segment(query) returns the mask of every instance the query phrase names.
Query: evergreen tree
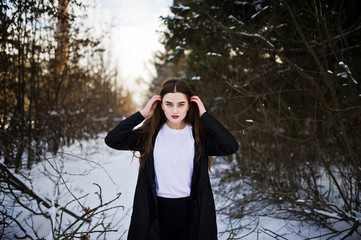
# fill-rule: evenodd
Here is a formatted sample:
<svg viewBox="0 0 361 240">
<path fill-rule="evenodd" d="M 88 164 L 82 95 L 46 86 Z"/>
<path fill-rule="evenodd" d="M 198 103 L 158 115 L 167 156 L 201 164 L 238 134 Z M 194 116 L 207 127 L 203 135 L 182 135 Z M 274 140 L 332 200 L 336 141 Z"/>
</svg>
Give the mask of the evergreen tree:
<svg viewBox="0 0 361 240">
<path fill-rule="evenodd" d="M 352 226 L 343 233 L 347 237 L 358 231 L 360 224 L 354 217 L 360 212 L 361 152 L 361 135 L 360 70 L 357 66 L 360 62 L 361 19 L 359 14 L 361 6 L 359 1 L 286 1 L 282 0 L 268 1 L 200 1 L 185 0 L 173 2 L 172 15 L 163 18 L 168 30 L 164 32 L 164 41 L 168 62 L 187 61 L 185 77 L 193 85 L 204 100 L 210 112 L 223 121 L 238 137 L 241 147 L 233 169 L 226 177 L 235 181 L 243 180 L 249 183 L 257 195 L 247 195 L 241 202 L 248 203 L 257 200 L 265 206 L 271 203 L 288 208 L 291 215 L 314 220 L 340 234 L 333 226 L 336 220 L 330 215 L 335 214 L 349 222 Z M 234 216 L 242 216 L 250 206 L 239 206 L 240 199 L 235 199 L 230 206 L 241 211 Z M 331 184 L 321 189 L 320 184 L 326 177 Z M 309 201 L 297 201 L 305 198 Z"/>
</svg>

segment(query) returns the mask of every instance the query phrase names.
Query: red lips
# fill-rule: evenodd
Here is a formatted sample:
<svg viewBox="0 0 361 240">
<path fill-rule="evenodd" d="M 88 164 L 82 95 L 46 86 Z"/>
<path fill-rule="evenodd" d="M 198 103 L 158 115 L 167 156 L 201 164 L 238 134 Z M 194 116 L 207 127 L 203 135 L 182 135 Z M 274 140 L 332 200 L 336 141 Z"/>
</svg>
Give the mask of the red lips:
<svg viewBox="0 0 361 240">
<path fill-rule="evenodd" d="M 175 115 L 170 116 L 174 119 L 176 119 L 180 117 L 176 115 Z"/>
</svg>

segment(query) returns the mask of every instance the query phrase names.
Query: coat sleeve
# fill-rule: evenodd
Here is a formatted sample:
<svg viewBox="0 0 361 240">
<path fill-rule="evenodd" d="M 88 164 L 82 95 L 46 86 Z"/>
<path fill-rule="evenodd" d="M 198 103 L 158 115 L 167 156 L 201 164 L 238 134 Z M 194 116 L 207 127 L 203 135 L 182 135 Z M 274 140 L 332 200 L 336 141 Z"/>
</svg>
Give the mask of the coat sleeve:
<svg viewBox="0 0 361 240">
<path fill-rule="evenodd" d="M 134 114 L 123 120 L 115 127 L 110 131 L 109 131 L 104 140 L 105 140 L 106 145 L 114 149 L 121 150 L 133 150 L 135 151 L 140 150 L 140 141 L 141 136 L 138 132 L 133 129 L 144 120 L 144 117 L 138 112 Z"/>
<path fill-rule="evenodd" d="M 207 151 L 209 156 L 221 156 L 230 155 L 238 151 L 239 146 L 233 135 L 218 121 L 207 112 L 206 112 L 200 118 L 201 122 L 205 125 L 207 129 L 206 140 L 206 145 Z"/>
</svg>

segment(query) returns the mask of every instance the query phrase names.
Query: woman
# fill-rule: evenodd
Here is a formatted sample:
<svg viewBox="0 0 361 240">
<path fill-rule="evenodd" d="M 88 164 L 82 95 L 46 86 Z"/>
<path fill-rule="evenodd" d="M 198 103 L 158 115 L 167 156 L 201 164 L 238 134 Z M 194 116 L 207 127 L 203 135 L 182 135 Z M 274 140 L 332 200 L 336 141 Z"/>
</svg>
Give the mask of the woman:
<svg viewBox="0 0 361 240">
<path fill-rule="evenodd" d="M 229 131 L 208 113 L 199 97 L 193 95 L 189 85 L 183 81 L 176 78 L 165 82 L 162 87 L 159 95 L 153 96 L 142 110 L 134 114 L 122 121 L 106 135 L 105 142 L 109 147 L 120 150 L 140 151 L 140 166 L 134 199 L 133 210 L 128 236 L 128 240 L 210 240 L 217 239 L 217 230 L 214 200 L 208 173 L 210 156 L 220 156 L 234 154 L 238 149 L 238 144 Z M 134 128 L 145 119 L 142 127 Z"/>
</svg>

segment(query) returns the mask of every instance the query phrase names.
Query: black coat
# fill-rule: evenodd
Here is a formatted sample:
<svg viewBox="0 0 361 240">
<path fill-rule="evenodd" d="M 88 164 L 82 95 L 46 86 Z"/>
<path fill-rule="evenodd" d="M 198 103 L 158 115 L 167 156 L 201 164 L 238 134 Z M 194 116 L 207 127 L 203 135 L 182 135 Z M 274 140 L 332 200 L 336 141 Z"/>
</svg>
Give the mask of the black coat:
<svg viewBox="0 0 361 240">
<path fill-rule="evenodd" d="M 191 185 L 192 218 L 190 236 L 192 240 L 217 240 L 217 231 L 215 207 L 208 171 L 208 156 L 219 156 L 230 155 L 234 153 L 238 150 L 238 144 L 235 139 L 226 128 L 209 114 L 207 112 L 202 115 L 200 119 L 207 129 L 206 133 L 201 138 L 203 150 L 199 163 L 195 163 L 193 173 Z M 128 240 L 159 240 L 160 236 L 159 231 L 159 227 L 154 165 L 153 154 L 149 154 L 149 156 L 145 163 L 144 167 L 140 169 L 135 192 L 132 217 L 128 235 Z M 119 123 L 116 127 L 109 132 L 105 138 L 105 143 L 110 147 L 119 150 L 141 150 L 138 141 L 146 138 L 133 129 L 145 119 L 139 111 Z M 153 141 L 154 142 L 156 136 L 154 136 Z M 195 151 L 197 154 L 197 147 Z"/>
</svg>

